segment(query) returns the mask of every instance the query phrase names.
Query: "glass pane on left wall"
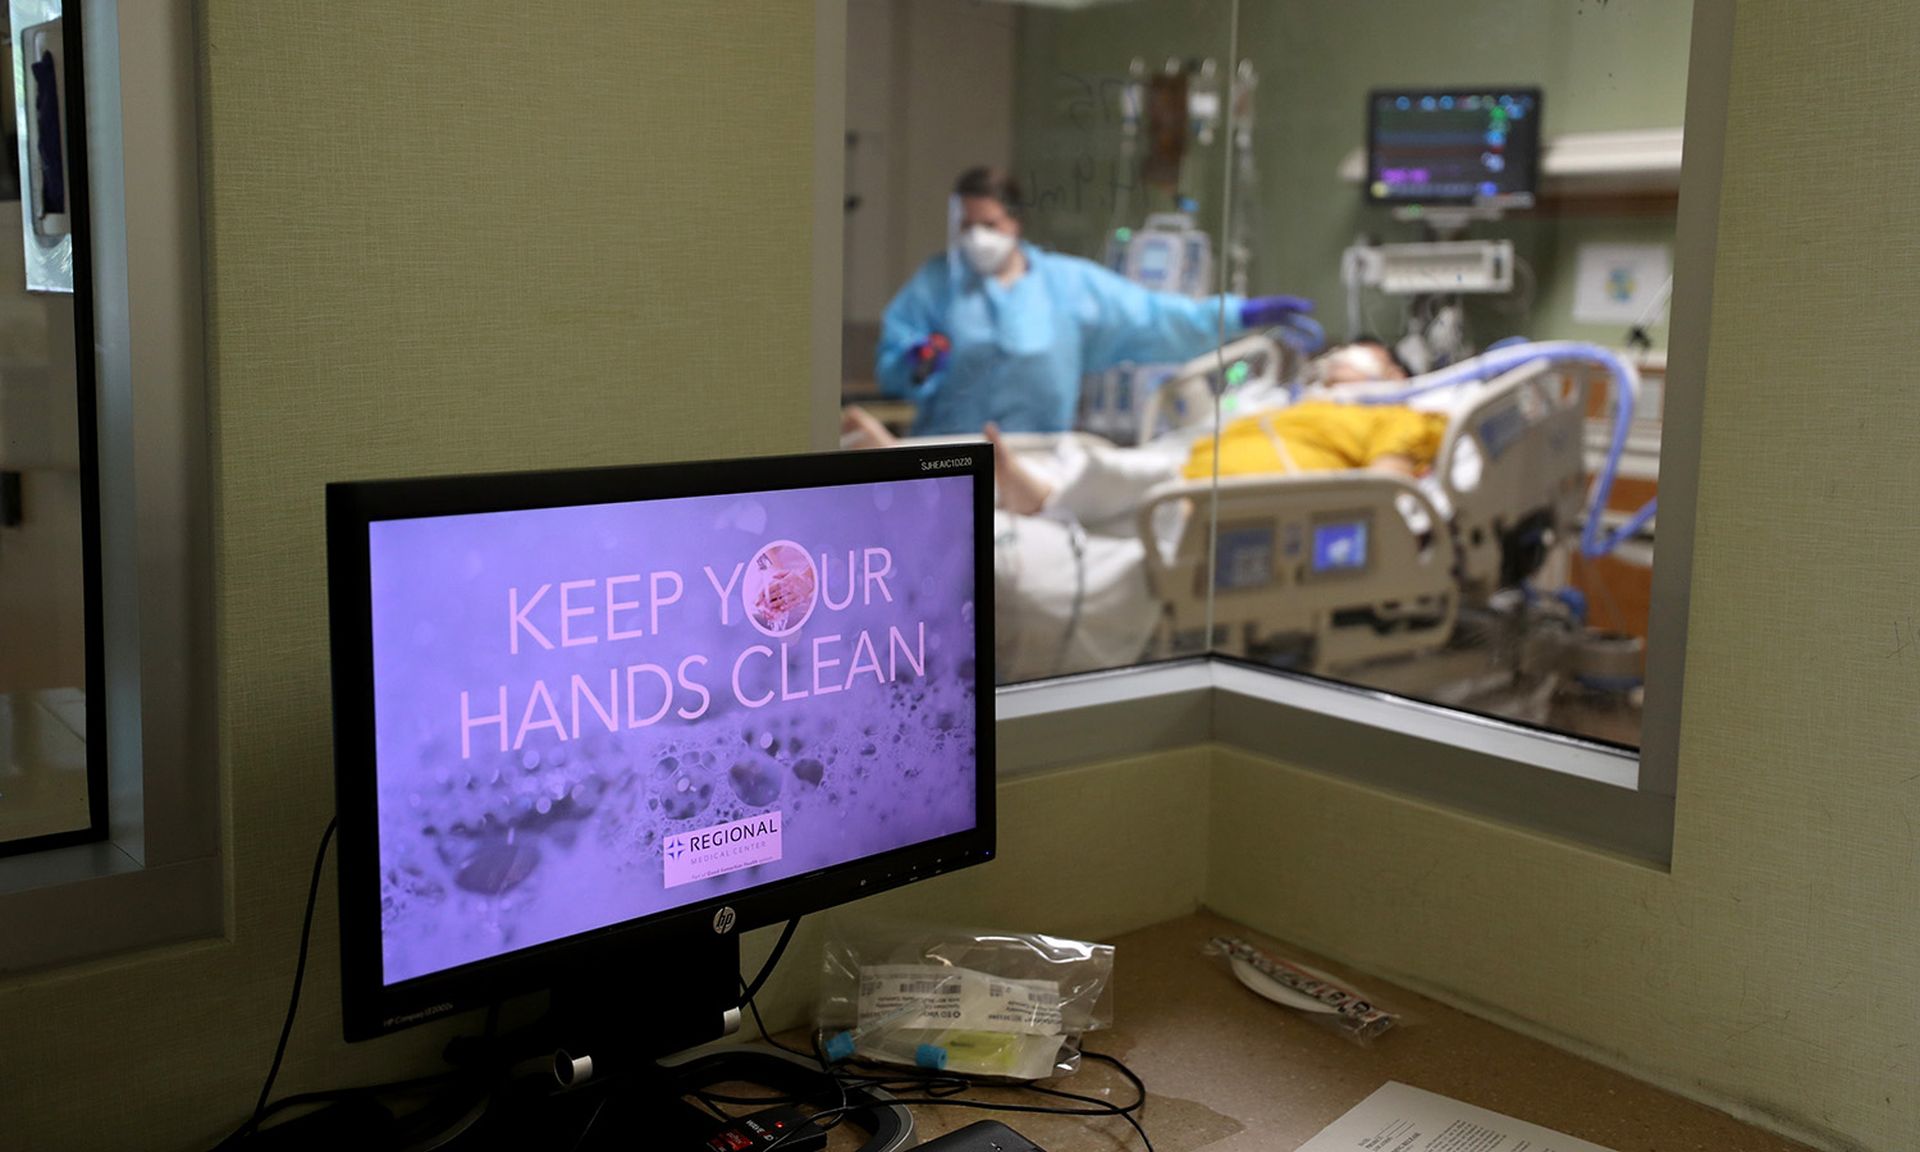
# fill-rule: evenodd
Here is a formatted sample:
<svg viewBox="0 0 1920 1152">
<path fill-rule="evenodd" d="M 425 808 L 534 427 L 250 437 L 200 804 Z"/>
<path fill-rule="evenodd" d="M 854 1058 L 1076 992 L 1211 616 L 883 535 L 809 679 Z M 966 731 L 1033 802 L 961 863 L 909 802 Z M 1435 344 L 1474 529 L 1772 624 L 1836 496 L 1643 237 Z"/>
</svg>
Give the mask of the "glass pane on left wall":
<svg viewBox="0 0 1920 1152">
<path fill-rule="evenodd" d="M 86 688 L 88 683 L 85 453 L 82 448 L 74 298 L 70 293 L 30 291 L 26 287 L 29 247 L 61 243 L 57 221 L 29 235 L 22 216 L 15 92 L 33 89 L 8 82 L 6 92 L 0 202 L 0 854 L 55 836 L 87 833 L 94 827 L 95 805 L 90 786 Z"/>
</svg>

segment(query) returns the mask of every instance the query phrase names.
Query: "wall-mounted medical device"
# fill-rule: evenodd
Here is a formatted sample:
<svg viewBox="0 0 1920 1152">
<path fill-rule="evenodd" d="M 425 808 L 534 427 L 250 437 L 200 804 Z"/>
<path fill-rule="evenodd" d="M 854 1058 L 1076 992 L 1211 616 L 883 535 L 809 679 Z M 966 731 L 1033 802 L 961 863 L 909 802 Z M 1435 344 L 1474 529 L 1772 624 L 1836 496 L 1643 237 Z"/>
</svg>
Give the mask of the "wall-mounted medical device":
<svg viewBox="0 0 1920 1152">
<path fill-rule="evenodd" d="M 1445 206 L 1500 209 L 1532 206 L 1537 191 L 1540 154 L 1542 94 L 1539 88 L 1482 87 L 1473 89 L 1377 90 L 1368 93 L 1367 177 L 1363 187 L 1368 202 L 1418 209 Z"/>
<path fill-rule="evenodd" d="M 1506 293 L 1513 287 L 1514 249 L 1509 240 L 1461 240 L 1421 243 L 1358 245 L 1348 251 L 1349 273 L 1359 285 L 1393 295 Z"/>
</svg>

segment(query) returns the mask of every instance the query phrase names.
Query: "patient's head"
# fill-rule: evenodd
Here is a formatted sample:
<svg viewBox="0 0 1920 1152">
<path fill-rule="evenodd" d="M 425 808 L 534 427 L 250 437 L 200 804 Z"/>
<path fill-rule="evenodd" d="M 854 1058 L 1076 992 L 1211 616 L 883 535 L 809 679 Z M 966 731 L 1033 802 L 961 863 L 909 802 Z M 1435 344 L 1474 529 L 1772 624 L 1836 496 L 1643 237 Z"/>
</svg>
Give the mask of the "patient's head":
<svg viewBox="0 0 1920 1152">
<path fill-rule="evenodd" d="M 1377 339 L 1365 337 L 1333 346 L 1315 358 L 1314 363 L 1320 383 L 1331 387 L 1349 384 L 1407 379 L 1410 375 L 1405 365 L 1388 345 Z"/>
</svg>

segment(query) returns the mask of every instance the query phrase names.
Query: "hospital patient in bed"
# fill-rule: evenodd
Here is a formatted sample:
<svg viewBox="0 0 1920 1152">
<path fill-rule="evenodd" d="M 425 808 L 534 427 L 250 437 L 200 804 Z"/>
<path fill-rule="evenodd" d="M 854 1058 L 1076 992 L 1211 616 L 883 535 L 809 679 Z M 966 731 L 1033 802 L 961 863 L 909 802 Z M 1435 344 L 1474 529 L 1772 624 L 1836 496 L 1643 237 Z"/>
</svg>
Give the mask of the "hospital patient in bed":
<svg viewBox="0 0 1920 1152">
<path fill-rule="evenodd" d="M 1206 479 L 1214 475 L 1216 450 L 1213 436 L 1123 449 L 1090 436 L 1063 435 L 1049 451 L 1016 453 L 991 425 L 984 431 L 995 446 L 996 667 L 1002 683 L 1131 664 L 1141 658 L 1158 622 L 1160 610 L 1145 580 L 1138 511 L 1154 488 L 1175 478 Z M 1369 468 L 1414 477 L 1433 465 L 1445 430 L 1445 416 L 1394 405 L 1355 405 L 1315 400 L 1231 420 L 1222 428 L 1217 455 L 1221 477 Z M 1320 383 L 1333 390 L 1341 384 L 1406 378 L 1406 373 L 1375 344 L 1335 348 L 1318 361 Z M 880 446 L 894 441 L 868 414 L 850 408 L 842 420 L 851 442 Z"/>
</svg>

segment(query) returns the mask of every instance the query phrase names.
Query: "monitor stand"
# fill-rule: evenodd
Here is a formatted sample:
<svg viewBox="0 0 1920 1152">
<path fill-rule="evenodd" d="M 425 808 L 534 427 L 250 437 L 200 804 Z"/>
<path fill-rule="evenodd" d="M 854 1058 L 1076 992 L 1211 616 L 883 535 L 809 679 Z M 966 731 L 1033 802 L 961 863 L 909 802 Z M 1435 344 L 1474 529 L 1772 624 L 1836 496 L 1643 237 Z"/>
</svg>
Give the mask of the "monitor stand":
<svg viewBox="0 0 1920 1152">
<path fill-rule="evenodd" d="M 671 945 L 601 950 L 588 962 L 570 967 L 556 978 L 547 1013 L 531 1025 L 491 1040 L 466 1039 L 449 1046 L 448 1060 L 470 1073 L 469 1083 L 492 1084 L 484 1114 L 471 1120 L 471 1132 L 451 1147 L 544 1147 L 543 1135 L 580 1131 L 586 1113 L 596 1114 L 595 1130 L 627 1114 L 652 1116 L 659 1147 L 670 1147 L 684 1124 L 710 1130 L 713 1118 L 688 1106 L 658 1064 L 663 1057 L 721 1039 L 739 1030 L 741 1015 L 738 935 L 698 924 Z"/>
<path fill-rule="evenodd" d="M 740 1026 L 738 936 L 708 929 L 671 947 L 625 950 L 570 969 L 554 988 L 548 1013 L 532 1024 L 497 1037 L 462 1037 L 449 1044 L 446 1057 L 455 1067 L 455 1081 L 397 1119 L 369 1100 L 271 1126 L 245 1147 L 288 1149 L 351 1148 L 356 1152 L 492 1150 L 502 1148 L 654 1149 L 704 1152 L 722 1122 L 685 1099 L 693 1089 L 742 1084 L 771 1097 L 801 1099 L 816 1108 L 858 1105 L 845 1119 L 868 1136 L 865 1149 L 888 1152 L 911 1146 L 914 1126 L 906 1109 L 878 1092 L 848 1091 L 811 1061 L 762 1048 L 730 1048 L 667 1064 L 663 1058 L 724 1038 Z M 750 1104 L 727 1107 L 735 1116 L 752 1112 Z"/>
<path fill-rule="evenodd" d="M 507 1148 L 652 1149 L 704 1152 L 722 1121 L 686 1101 L 689 1091 L 726 1084 L 745 1085 L 747 1093 L 806 1100 L 816 1107 L 863 1106 L 846 1116 L 852 1127 L 868 1134 L 865 1148 L 891 1151 L 912 1145 L 911 1114 L 879 1093 L 843 1092 L 839 1084 L 812 1062 L 762 1048 L 731 1048 L 667 1064 L 665 1058 L 729 1036 L 740 1028 L 739 944 L 735 933 L 714 933 L 704 923 L 671 948 L 632 949 L 572 970 L 554 988 L 548 1014 L 534 1025 L 491 1042 L 471 1041 L 448 1056 L 495 1085 L 483 1105 L 414 1146 L 454 1150 Z M 737 1116 L 756 1110 L 739 1104 L 726 1109 Z"/>
<path fill-rule="evenodd" d="M 565 1090 L 495 1096 L 484 1116 L 453 1133 L 443 1127 L 434 1137 L 407 1146 L 455 1151 L 505 1148 L 566 1148 L 587 1152 L 638 1149 L 707 1152 L 723 1122 L 687 1100 L 688 1093 L 705 1089 L 769 1098 L 764 1105 L 729 1103 L 724 1108 L 737 1120 L 790 1101 L 817 1109 L 852 1108 L 841 1116 L 849 1128 L 863 1133 L 862 1152 L 893 1152 L 913 1146 L 915 1133 L 911 1113 L 880 1089 L 846 1088 L 808 1059 L 762 1047 L 729 1048 L 673 1063 L 656 1063 Z"/>
<path fill-rule="evenodd" d="M 395 1115 L 371 1096 L 354 1098 L 261 1130 L 243 1146 L 250 1149 L 351 1149 L 355 1152 L 409 1152 L 413 1150 L 572 1147 L 583 1130 L 592 1138 L 578 1147 L 674 1148 L 681 1138 L 711 1133 L 719 1121 L 685 1103 L 681 1077 L 660 1065 L 660 1058 L 724 1038 L 740 1027 L 738 936 L 701 923 L 668 946 L 607 948 L 556 975 L 546 1014 L 531 1024 L 496 1036 L 458 1037 L 446 1046 L 454 1074 L 426 1100 Z M 628 1143 L 602 1143 L 601 1136 L 625 1132 Z"/>
</svg>

